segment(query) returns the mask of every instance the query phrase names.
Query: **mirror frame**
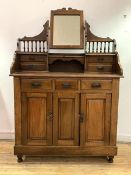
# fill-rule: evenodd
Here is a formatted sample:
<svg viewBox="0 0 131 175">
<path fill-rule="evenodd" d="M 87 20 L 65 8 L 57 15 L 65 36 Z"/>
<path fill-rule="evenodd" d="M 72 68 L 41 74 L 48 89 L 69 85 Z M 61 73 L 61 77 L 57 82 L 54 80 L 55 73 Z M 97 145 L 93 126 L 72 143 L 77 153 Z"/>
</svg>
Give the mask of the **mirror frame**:
<svg viewBox="0 0 131 175">
<path fill-rule="evenodd" d="M 66 8 L 62 8 L 64 9 L 52 10 L 51 11 L 50 26 L 50 31 L 49 44 L 49 48 L 52 49 L 84 49 L 84 31 L 83 16 L 83 11 L 70 8 L 69 7 L 67 11 Z M 76 16 L 74 15 L 79 16 L 80 16 L 80 45 L 53 45 L 53 37 L 54 21 L 54 16 L 57 16 L 55 15 L 60 16 L 58 15 L 62 16 L 60 15 L 66 15 L 71 16 L 69 15 Z"/>
</svg>

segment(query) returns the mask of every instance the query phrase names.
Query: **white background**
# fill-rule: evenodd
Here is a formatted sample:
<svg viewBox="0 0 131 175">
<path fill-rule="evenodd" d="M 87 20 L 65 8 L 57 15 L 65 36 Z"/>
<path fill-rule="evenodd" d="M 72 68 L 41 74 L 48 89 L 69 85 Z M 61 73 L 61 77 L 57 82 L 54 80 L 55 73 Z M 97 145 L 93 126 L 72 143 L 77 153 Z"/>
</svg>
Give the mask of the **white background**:
<svg viewBox="0 0 131 175">
<path fill-rule="evenodd" d="M 70 7 L 85 11 L 84 12 L 84 15 L 91 27 L 92 32 L 97 35 L 101 37 L 108 37 L 115 38 L 117 42 L 117 49 L 120 55 L 121 63 L 124 70 L 124 74 L 125 78 L 121 79 L 120 88 L 119 108 L 118 131 L 118 139 L 125 141 L 131 141 L 131 0 L 67 0 L 0 0 L 0 138 L 12 138 L 14 131 L 13 90 L 13 82 L 12 77 L 9 77 L 10 66 L 13 60 L 14 50 L 15 52 L 17 38 L 25 36 L 33 36 L 38 34 L 42 31 L 43 27 L 42 27 L 46 20 L 50 18 L 50 10 L 65 7 Z"/>
</svg>

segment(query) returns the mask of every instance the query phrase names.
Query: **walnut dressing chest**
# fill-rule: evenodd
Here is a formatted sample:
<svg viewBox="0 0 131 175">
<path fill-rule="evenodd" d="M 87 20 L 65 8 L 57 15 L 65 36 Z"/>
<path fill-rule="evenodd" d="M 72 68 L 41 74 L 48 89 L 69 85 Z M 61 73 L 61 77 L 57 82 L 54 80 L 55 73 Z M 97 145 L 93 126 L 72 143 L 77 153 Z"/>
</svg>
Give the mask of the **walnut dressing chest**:
<svg viewBox="0 0 131 175">
<path fill-rule="evenodd" d="M 21 39 L 18 39 L 17 48 L 12 66 L 11 67 L 10 73 L 14 80 L 15 119 L 15 140 L 14 153 L 18 158 L 18 162 L 21 162 L 24 155 L 51 156 L 105 156 L 109 162 L 113 162 L 113 158 L 117 153 L 116 139 L 117 133 L 117 117 L 118 107 L 119 85 L 119 79 L 124 76 L 120 65 L 118 53 L 116 51 L 116 43 L 114 39 L 96 37 L 90 30 L 89 24 L 83 20 L 83 11 L 72 9 L 64 9 L 52 10 L 51 13 L 50 24 L 48 20 L 44 25 L 44 29 L 39 35 L 32 37 L 25 37 Z"/>
</svg>

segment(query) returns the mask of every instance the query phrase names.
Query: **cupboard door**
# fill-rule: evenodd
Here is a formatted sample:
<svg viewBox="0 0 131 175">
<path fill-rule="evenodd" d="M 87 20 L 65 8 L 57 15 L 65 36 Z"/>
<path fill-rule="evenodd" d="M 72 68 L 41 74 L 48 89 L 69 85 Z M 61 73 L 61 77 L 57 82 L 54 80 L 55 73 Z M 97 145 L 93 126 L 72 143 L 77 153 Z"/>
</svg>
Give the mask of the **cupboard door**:
<svg viewBox="0 0 131 175">
<path fill-rule="evenodd" d="M 63 91 L 65 92 L 59 92 L 54 94 L 53 105 L 54 112 L 53 127 L 53 143 L 54 145 L 63 146 L 70 146 L 74 145 L 74 146 L 79 144 L 79 94 L 77 94 L 74 92 L 67 92 Z"/>
<path fill-rule="evenodd" d="M 83 118 L 83 122 L 81 122 L 80 131 L 80 139 L 81 146 L 100 145 L 108 145 L 109 143 L 109 133 L 110 125 L 111 107 L 111 94 L 82 94 L 81 99 L 81 114 Z"/>
<path fill-rule="evenodd" d="M 49 93 L 23 93 L 22 96 L 22 130 L 23 135 L 22 136 L 22 140 L 23 144 L 28 145 L 51 145 L 52 143 L 52 114 L 51 116 L 52 108 L 52 95 Z"/>
</svg>

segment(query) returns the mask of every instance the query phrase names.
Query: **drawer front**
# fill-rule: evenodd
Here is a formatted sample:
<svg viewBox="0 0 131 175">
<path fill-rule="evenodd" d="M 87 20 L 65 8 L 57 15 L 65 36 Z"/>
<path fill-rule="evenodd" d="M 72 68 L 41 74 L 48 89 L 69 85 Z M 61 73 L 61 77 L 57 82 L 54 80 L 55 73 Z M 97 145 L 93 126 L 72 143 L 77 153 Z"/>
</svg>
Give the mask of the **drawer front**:
<svg viewBox="0 0 131 175">
<path fill-rule="evenodd" d="M 47 56 L 43 55 L 21 55 L 20 57 L 20 61 L 23 62 L 28 61 L 26 62 L 30 61 L 34 61 L 38 62 L 41 61 L 45 61 L 47 58 Z"/>
<path fill-rule="evenodd" d="M 87 57 L 87 62 L 90 63 L 113 63 L 113 56 L 91 56 Z"/>
<path fill-rule="evenodd" d="M 56 80 L 55 83 L 55 89 L 64 90 L 77 90 L 78 88 L 78 81 L 76 80 Z"/>
<path fill-rule="evenodd" d="M 45 90 L 52 90 L 52 80 L 48 80 L 38 79 L 22 79 L 21 86 L 23 92 L 41 92 Z"/>
<path fill-rule="evenodd" d="M 96 79 L 92 80 L 81 80 L 81 89 L 84 90 L 90 90 L 93 89 L 91 90 L 95 89 L 94 90 L 98 89 L 109 90 L 112 88 L 112 80 L 99 80 Z"/>
<path fill-rule="evenodd" d="M 33 63 L 35 62 L 21 62 L 21 70 L 30 71 L 46 71 L 47 69 L 47 64 L 44 62 L 41 63 L 37 62 Z"/>
<path fill-rule="evenodd" d="M 110 64 L 88 64 L 88 70 L 89 72 L 93 72 L 104 73 L 102 72 L 107 73 L 105 72 L 110 73 L 112 72 L 112 65 Z"/>
</svg>

